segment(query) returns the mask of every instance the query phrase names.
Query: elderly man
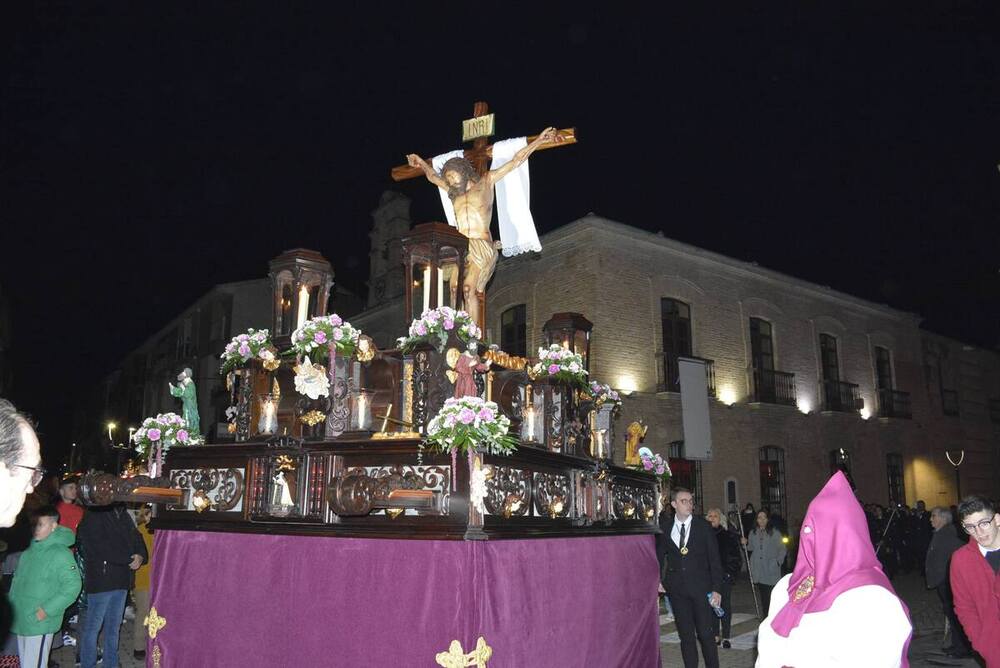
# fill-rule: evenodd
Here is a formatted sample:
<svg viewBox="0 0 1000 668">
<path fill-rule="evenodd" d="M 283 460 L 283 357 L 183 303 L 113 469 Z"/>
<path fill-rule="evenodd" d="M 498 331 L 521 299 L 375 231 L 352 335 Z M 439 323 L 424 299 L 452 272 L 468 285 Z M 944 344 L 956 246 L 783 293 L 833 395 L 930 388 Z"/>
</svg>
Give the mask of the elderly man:
<svg viewBox="0 0 1000 668">
<path fill-rule="evenodd" d="M 984 497 L 972 496 L 964 498 L 958 508 L 962 529 L 974 538 L 953 554 L 950 567 L 950 577 L 955 612 L 974 649 L 985 659 L 987 666 L 1000 666 L 1000 600 L 996 592 L 1000 591 L 1000 519 L 992 502 Z"/>
<path fill-rule="evenodd" d="M 0 527 L 10 527 L 14 525 L 18 514 L 22 508 L 26 497 L 43 478 L 46 471 L 41 467 L 40 445 L 34 430 L 28 419 L 22 414 L 8 400 L 0 399 Z"/>
<path fill-rule="evenodd" d="M 953 553 L 964 545 L 965 541 L 960 538 L 953 522 L 953 516 L 949 509 L 939 506 L 932 509 L 930 519 L 933 532 L 927 553 L 925 565 L 927 588 L 936 590 L 951 630 L 951 643 L 943 649 L 948 656 L 954 658 L 963 658 L 971 655 L 969 641 L 955 613 L 954 604 L 949 577 L 949 567 Z"/>
</svg>

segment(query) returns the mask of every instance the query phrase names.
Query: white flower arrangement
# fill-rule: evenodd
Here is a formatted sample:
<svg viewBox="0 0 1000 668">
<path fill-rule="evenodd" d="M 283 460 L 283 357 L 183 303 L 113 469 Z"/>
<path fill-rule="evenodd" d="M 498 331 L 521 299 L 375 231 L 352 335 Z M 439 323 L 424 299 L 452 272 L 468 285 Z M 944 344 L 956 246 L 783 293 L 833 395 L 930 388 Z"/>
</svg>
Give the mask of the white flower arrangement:
<svg viewBox="0 0 1000 668">
<path fill-rule="evenodd" d="M 668 462 L 660 454 L 654 454 L 648 447 L 643 447 L 639 449 L 638 454 L 641 464 L 633 467 L 634 468 L 647 471 L 654 474 L 664 482 L 668 482 L 672 474 Z"/>
<path fill-rule="evenodd" d="M 428 424 L 426 443 L 433 449 L 443 452 L 467 452 L 480 447 L 490 454 L 501 455 L 508 455 L 517 449 L 517 439 L 509 434 L 510 420 L 500 412 L 496 403 L 476 397 L 467 396 L 460 398 L 449 398 L 435 417 Z"/>
<path fill-rule="evenodd" d="M 277 357 L 277 351 L 270 338 L 269 330 L 265 329 L 257 330 L 250 328 L 247 332 L 236 336 L 227 344 L 221 357 L 222 363 L 220 372 L 223 376 L 230 371 L 244 366 L 254 359 L 258 359 L 268 365 L 275 364 Z"/>
<path fill-rule="evenodd" d="M 328 316 L 317 316 L 307 321 L 293 332 L 291 336 L 292 350 L 299 355 L 311 355 L 314 360 L 321 361 L 326 358 L 329 345 L 333 343 L 338 354 L 347 355 L 353 355 L 362 333 L 335 313 Z"/>
<path fill-rule="evenodd" d="M 450 332 L 455 332 L 459 339 L 466 343 L 474 340 L 478 341 L 482 339 L 482 331 L 465 310 L 456 310 L 450 307 L 444 306 L 435 309 L 424 310 L 420 318 L 413 320 L 408 331 L 408 336 L 397 339 L 398 347 L 405 351 L 410 349 L 419 342 L 428 342 L 433 344 L 440 350 L 444 349 Z"/>
<path fill-rule="evenodd" d="M 582 388 L 586 386 L 586 376 L 588 372 L 584 368 L 582 357 L 558 344 L 553 344 L 546 348 L 542 347 L 538 349 L 539 362 L 532 367 L 530 371 L 533 378 L 545 378 L 565 383 Z"/>
<path fill-rule="evenodd" d="M 608 385 L 595 381 L 591 381 L 588 386 L 589 392 L 593 402 L 596 408 L 600 408 L 605 405 L 612 405 L 612 414 L 617 414 L 622 406 L 622 401 L 619 393 Z"/>
<path fill-rule="evenodd" d="M 158 446 L 164 454 L 172 447 L 176 445 L 188 445 L 194 441 L 187 430 L 187 424 L 181 416 L 171 412 L 160 414 L 154 417 L 149 417 L 143 420 L 141 427 L 132 435 L 136 451 L 145 457 L 149 456 L 153 449 Z"/>
</svg>

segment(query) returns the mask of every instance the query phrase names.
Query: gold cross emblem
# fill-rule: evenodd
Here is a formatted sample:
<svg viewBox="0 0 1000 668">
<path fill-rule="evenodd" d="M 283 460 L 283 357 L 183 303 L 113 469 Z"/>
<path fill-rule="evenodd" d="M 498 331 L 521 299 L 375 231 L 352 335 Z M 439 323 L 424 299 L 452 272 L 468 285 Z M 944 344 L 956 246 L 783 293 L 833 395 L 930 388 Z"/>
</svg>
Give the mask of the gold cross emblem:
<svg viewBox="0 0 1000 668">
<path fill-rule="evenodd" d="M 468 654 L 464 653 L 461 644 L 457 639 L 452 641 L 447 652 L 441 652 L 436 655 L 436 663 L 445 668 L 462 668 L 474 666 L 478 668 L 486 668 L 488 662 L 492 656 L 492 648 L 487 645 L 483 637 L 479 637 L 475 649 Z"/>
<path fill-rule="evenodd" d="M 165 618 L 158 615 L 155 607 L 151 607 L 149 613 L 143 623 L 148 629 L 148 635 L 150 639 L 155 639 L 158 632 L 167 625 L 167 621 Z"/>
</svg>

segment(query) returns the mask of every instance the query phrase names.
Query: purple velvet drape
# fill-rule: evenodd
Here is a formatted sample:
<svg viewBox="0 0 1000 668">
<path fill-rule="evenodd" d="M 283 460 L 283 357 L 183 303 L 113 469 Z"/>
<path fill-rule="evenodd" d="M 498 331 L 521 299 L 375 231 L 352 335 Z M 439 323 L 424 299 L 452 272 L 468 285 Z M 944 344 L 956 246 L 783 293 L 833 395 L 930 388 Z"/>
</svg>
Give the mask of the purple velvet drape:
<svg viewBox="0 0 1000 668">
<path fill-rule="evenodd" d="M 481 635 L 494 651 L 489 667 L 658 667 L 659 635 L 657 600 L 657 564 L 652 536 L 630 536 L 471 542 L 334 538 L 171 531 L 159 531 L 156 538 L 152 578 L 152 605 L 167 622 L 149 646 L 148 657 L 158 645 L 163 668 L 191 667 L 310 666 L 436 666 L 435 655 L 457 638 L 468 653 Z"/>
</svg>

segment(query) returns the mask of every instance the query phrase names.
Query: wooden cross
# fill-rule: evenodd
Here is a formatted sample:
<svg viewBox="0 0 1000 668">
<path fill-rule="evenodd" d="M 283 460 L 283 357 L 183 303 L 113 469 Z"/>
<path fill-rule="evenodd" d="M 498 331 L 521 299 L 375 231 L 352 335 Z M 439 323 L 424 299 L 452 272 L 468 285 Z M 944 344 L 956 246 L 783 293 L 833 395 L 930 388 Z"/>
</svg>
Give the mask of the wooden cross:
<svg viewBox="0 0 1000 668">
<path fill-rule="evenodd" d="M 493 145 L 488 143 L 487 135 L 492 134 L 492 128 L 489 132 L 474 135 L 473 147 L 464 151 L 464 157 L 470 161 L 481 178 L 489 171 L 489 165 L 493 152 Z M 558 136 L 556 141 L 548 142 L 540 146 L 535 150 L 542 150 L 564 146 L 576 143 L 576 134 L 575 127 L 557 130 Z M 420 168 L 407 165 L 401 165 L 392 168 L 391 173 L 393 180 L 397 182 L 418 177 L 423 177 L 424 173 Z M 480 294 L 471 298 L 478 299 L 479 311 L 478 324 L 485 334 L 486 330 L 486 319 L 485 294 Z M 472 123 L 487 116 L 489 109 L 486 102 L 480 101 L 474 104 Z M 527 138 L 529 144 L 537 138 L 536 134 Z"/>
<path fill-rule="evenodd" d="M 464 151 L 465 158 L 473 164 L 477 172 L 482 176 L 488 171 L 489 160 L 492 156 L 493 145 L 489 144 L 486 136 L 476 137 L 473 143 L 473 147 Z M 544 144 L 537 149 L 542 150 L 564 146 L 576 143 L 576 128 L 567 128 L 558 130 L 561 141 Z M 419 168 L 402 165 L 392 168 L 391 173 L 393 180 L 397 182 L 413 178 L 425 176 Z M 481 118 L 488 115 L 489 108 L 487 102 L 479 101 L 474 104 L 474 113 L 473 118 Z M 537 135 L 527 137 L 528 144 L 535 139 Z"/>
</svg>

